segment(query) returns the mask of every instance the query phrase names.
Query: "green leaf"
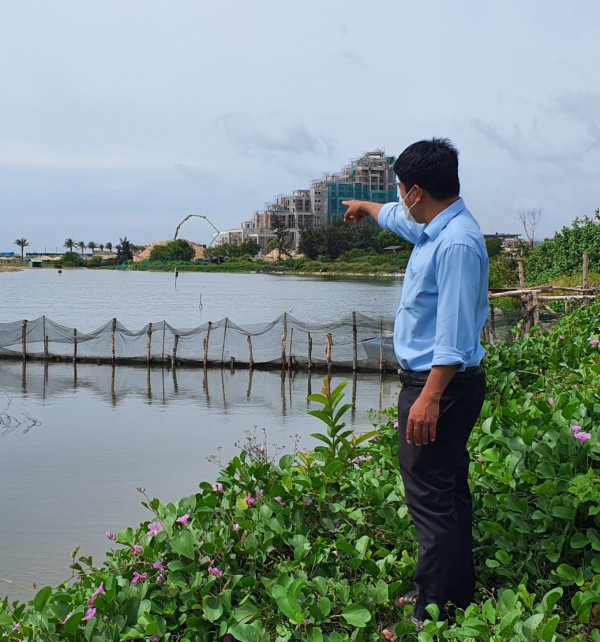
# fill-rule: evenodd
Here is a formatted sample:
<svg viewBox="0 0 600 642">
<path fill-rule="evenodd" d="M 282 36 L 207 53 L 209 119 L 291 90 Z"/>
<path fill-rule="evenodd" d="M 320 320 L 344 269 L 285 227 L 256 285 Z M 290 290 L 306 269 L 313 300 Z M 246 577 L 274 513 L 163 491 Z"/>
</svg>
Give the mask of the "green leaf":
<svg viewBox="0 0 600 642">
<path fill-rule="evenodd" d="M 355 548 L 358 552 L 361 559 L 364 559 L 365 555 L 370 543 L 370 537 L 366 535 L 358 539 L 355 544 Z"/>
<path fill-rule="evenodd" d="M 364 628 L 371 619 L 371 614 L 366 608 L 359 604 L 350 604 L 345 608 L 341 614 L 348 624 L 357 628 Z"/>
<path fill-rule="evenodd" d="M 47 586 L 41 589 L 36 595 L 33 600 L 33 605 L 36 611 L 42 611 L 52 593 L 52 588 Z"/>
<path fill-rule="evenodd" d="M 174 552 L 187 558 L 192 559 L 195 557 L 196 543 L 189 529 L 184 529 L 170 541 L 169 546 Z"/>
<path fill-rule="evenodd" d="M 250 624 L 237 624 L 230 627 L 228 631 L 235 639 L 241 642 L 259 642 L 261 638 L 259 630 Z"/>
<path fill-rule="evenodd" d="M 272 593 L 279 609 L 293 624 L 301 624 L 303 621 L 303 614 L 301 606 L 291 590 L 279 585 L 275 585 L 273 588 Z"/>
<path fill-rule="evenodd" d="M 223 605 L 218 597 L 208 595 L 203 598 L 202 602 L 203 610 L 205 616 L 208 621 L 215 622 L 222 616 L 223 612 Z"/>
<path fill-rule="evenodd" d="M 558 625 L 560 621 L 559 615 L 555 615 L 547 622 L 539 633 L 541 642 L 552 642 L 555 638 L 555 632 Z"/>
<path fill-rule="evenodd" d="M 568 581 L 575 581 L 578 575 L 577 570 L 571 566 L 563 563 L 558 566 L 556 570 L 556 574 L 563 580 Z"/>
</svg>

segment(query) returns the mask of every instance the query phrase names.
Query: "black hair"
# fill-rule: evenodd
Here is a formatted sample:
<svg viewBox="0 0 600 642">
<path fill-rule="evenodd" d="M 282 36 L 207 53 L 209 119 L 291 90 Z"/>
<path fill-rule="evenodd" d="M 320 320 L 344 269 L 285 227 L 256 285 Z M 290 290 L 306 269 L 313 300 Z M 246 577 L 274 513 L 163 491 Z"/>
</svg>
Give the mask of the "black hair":
<svg viewBox="0 0 600 642">
<path fill-rule="evenodd" d="M 416 184 L 425 190 L 435 199 L 442 200 L 459 195 L 460 187 L 458 175 L 458 151 L 447 138 L 433 138 L 429 140 L 422 140 L 411 145 L 404 150 L 396 160 L 394 164 L 394 170 L 398 178 L 405 186 L 408 191 Z"/>
</svg>

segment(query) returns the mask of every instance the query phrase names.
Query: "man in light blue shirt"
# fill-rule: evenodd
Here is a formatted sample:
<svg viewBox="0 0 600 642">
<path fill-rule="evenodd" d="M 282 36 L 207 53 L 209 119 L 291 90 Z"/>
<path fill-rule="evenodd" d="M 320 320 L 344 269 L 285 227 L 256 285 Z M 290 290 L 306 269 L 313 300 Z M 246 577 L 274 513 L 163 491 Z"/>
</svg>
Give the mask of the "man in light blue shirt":
<svg viewBox="0 0 600 642">
<path fill-rule="evenodd" d="M 459 196 L 458 153 L 447 139 L 433 139 L 412 144 L 395 160 L 394 169 L 398 177 L 401 202 L 383 205 L 364 201 L 347 201 L 346 222 L 359 221 L 370 215 L 384 228 L 415 244 L 406 272 L 394 329 L 394 348 L 401 368 L 400 377 L 403 386 L 398 403 L 400 468 L 406 491 L 406 500 L 419 537 L 418 563 L 414 578 L 416 589 L 398 599 L 399 606 L 413 605 L 412 621 L 419 627 L 426 616 L 425 605 L 435 602 L 443 615 L 451 616 L 455 607 L 466 608 L 473 598 L 474 586 L 471 525 L 472 510 L 468 479 L 469 459 L 466 444 L 481 409 L 486 390 L 485 379 L 480 363 L 485 354 L 479 339 L 488 311 L 488 256 L 479 226 Z M 387 640 L 397 639 L 391 626 L 383 632 Z"/>
</svg>

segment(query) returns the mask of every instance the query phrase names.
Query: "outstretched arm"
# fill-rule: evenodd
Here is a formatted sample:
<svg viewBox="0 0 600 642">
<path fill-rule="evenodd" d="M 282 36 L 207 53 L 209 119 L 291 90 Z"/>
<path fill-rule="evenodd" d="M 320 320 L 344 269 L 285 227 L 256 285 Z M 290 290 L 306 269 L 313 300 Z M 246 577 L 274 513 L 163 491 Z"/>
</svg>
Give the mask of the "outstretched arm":
<svg viewBox="0 0 600 642">
<path fill-rule="evenodd" d="M 343 201 L 342 204 L 349 207 L 344 216 L 344 222 L 359 222 L 367 216 L 371 216 L 378 222 L 379 213 L 383 206 L 383 204 L 366 201 L 354 200 L 350 200 L 348 201 Z"/>
</svg>

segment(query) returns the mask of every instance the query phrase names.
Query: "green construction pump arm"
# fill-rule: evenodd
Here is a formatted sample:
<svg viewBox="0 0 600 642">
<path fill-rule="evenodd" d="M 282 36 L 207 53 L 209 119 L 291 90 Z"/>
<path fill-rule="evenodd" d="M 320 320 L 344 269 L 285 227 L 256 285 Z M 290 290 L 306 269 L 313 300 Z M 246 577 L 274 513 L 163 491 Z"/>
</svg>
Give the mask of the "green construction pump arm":
<svg viewBox="0 0 600 642">
<path fill-rule="evenodd" d="M 181 227 L 186 221 L 193 217 L 204 219 L 207 223 L 213 227 L 218 235 L 220 232 L 218 229 L 210 220 L 207 216 L 202 215 L 190 214 L 183 219 L 179 224 L 176 229 L 173 241 L 174 240 L 177 240 L 178 234 Z"/>
</svg>

